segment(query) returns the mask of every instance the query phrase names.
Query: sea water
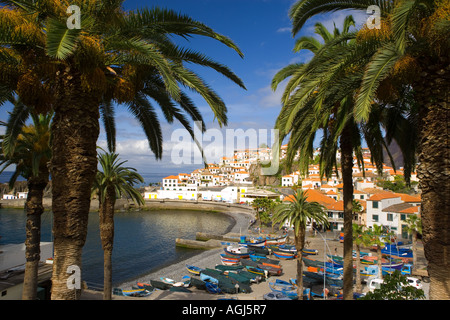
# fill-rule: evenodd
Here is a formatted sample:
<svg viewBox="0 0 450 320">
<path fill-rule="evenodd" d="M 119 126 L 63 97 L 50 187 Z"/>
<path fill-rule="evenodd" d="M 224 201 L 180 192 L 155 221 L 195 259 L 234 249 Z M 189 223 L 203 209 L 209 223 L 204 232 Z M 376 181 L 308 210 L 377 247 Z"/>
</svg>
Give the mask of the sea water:
<svg viewBox="0 0 450 320">
<path fill-rule="evenodd" d="M 117 212 L 114 219 L 115 223 L 115 231 L 112 261 L 112 268 L 113 286 L 122 283 L 154 271 L 162 267 L 191 257 L 204 251 L 175 247 L 175 238 L 194 239 L 196 232 L 200 232 L 220 234 L 228 231 L 232 224 L 231 218 L 223 213 L 182 210 L 153 210 L 151 211 L 137 211 Z M 82 278 L 91 287 L 101 288 L 103 284 L 103 252 L 99 232 L 98 213 L 93 212 L 89 214 L 88 233 L 82 256 Z M 24 243 L 26 215 L 24 210 L 3 208 L 0 211 L 0 244 Z M 41 237 L 42 242 L 52 242 L 52 211 L 45 211 L 42 216 Z"/>
</svg>

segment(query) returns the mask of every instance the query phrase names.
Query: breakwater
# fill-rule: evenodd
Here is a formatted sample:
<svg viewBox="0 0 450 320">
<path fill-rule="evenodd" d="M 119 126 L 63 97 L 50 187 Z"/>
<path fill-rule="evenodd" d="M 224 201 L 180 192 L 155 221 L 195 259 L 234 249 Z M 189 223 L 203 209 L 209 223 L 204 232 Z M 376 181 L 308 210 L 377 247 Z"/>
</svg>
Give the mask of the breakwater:
<svg viewBox="0 0 450 320">
<path fill-rule="evenodd" d="M 206 211 L 229 212 L 239 212 L 252 213 L 255 211 L 251 206 L 238 204 L 209 201 L 178 200 L 169 200 L 167 199 L 151 200 L 146 199 L 144 206 L 138 206 L 126 199 L 117 199 L 115 206 L 115 210 L 129 210 L 133 209 L 144 210 L 197 210 Z M 2 199 L 0 202 L 0 208 L 24 208 L 25 206 L 26 199 L 7 199 L 9 200 Z M 52 198 L 43 198 L 43 203 L 44 209 L 51 209 L 52 203 Z M 98 200 L 92 199 L 90 206 L 90 211 L 96 211 L 99 207 Z"/>
</svg>

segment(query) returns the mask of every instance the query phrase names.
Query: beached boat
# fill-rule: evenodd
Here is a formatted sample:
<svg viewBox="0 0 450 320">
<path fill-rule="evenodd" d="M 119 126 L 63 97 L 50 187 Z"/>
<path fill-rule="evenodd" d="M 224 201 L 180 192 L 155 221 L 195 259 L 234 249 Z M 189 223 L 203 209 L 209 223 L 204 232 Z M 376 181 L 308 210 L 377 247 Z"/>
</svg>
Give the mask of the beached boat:
<svg viewBox="0 0 450 320">
<path fill-rule="evenodd" d="M 261 269 L 256 267 L 246 266 L 247 271 L 254 274 L 267 278 L 268 276 L 268 271 L 266 270 Z"/>
<path fill-rule="evenodd" d="M 380 250 L 382 254 L 382 255 L 387 256 L 394 259 L 400 259 L 404 262 L 409 262 L 413 260 L 413 254 L 412 250 L 408 249 L 398 248 L 397 246 L 393 245 L 389 245 Z"/>
<path fill-rule="evenodd" d="M 253 251 L 258 254 L 265 255 L 269 255 L 270 253 L 270 248 L 266 246 L 264 247 L 249 245 L 247 245 L 247 248 L 252 251 Z"/>
<path fill-rule="evenodd" d="M 289 298 L 293 300 L 298 299 L 297 289 L 296 287 L 292 285 L 288 287 L 281 284 L 281 285 L 274 282 L 269 282 L 269 288 L 274 292 L 280 292 L 287 296 Z"/>
<path fill-rule="evenodd" d="M 241 258 L 234 256 L 225 254 L 221 254 L 220 257 L 221 257 L 221 261 L 223 265 L 238 265 L 240 261 Z"/>
<path fill-rule="evenodd" d="M 186 286 L 186 283 L 182 281 L 176 281 L 172 279 L 165 277 L 160 277 L 160 280 L 165 283 L 170 284 L 173 286 L 178 287 L 182 287 Z"/>
<path fill-rule="evenodd" d="M 124 290 L 120 288 L 114 288 L 113 291 L 113 295 L 125 296 L 134 297 L 144 297 L 149 296 L 152 292 L 145 289 L 138 289 Z"/>
<path fill-rule="evenodd" d="M 221 290 L 216 283 L 206 282 L 205 281 L 205 286 L 207 291 L 212 294 L 218 294 L 222 292 Z"/>
<path fill-rule="evenodd" d="M 150 284 L 149 283 L 137 282 L 137 284 L 136 284 L 139 289 L 145 289 L 149 291 L 152 291 L 157 289 L 155 288 Z"/>
<path fill-rule="evenodd" d="M 297 254 L 295 253 L 286 252 L 282 251 L 273 251 L 273 255 L 278 258 L 281 259 L 293 259 L 297 257 Z"/>
<path fill-rule="evenodd" d="M 199 279 L 194 277 L 191 277 L 190 281 L 190 285 L 198 289 L 202 290 L 206 290 L 206 286 L 205 281 Z"/>
<path fill-rule="evenodd" d="M 217 272 L 212 272 L 212 270 L 207 268 L 200 273 L 200 278 L 202 281 L 216 283 L 217 285 L 219 281 L 217 276 Z M 215 269 L 214 271 L 216 271 Z"/>
<path fill-rule="evenodd" d="M 318 250 L 316 249 L 311 249 L 306 248 L 302 249 L 302 255 L 316 255 L 318 254 Z"/>
<path fill-rule="evenodd" d="M 269 248 L 273 251 L 280 251 L 292 253 L 297 253 L 297 250 L 295 246 L 293 245 L 289 245 L 283 244 L 281 245 L 270 245 Z"/>
<path fill-rule="evenodd" d="M 250 260 L 257 262 L 264 262 L 268 264 L 276 265 L 280 265 L 280 261 L 278 260 L 272 259 L 265 257 L 257 256 L 259 255 L 250 254 Z"/>
<path fill-rule="evenodd" d="M 246 270 L 248 269 L 245 269 L 238 272 L 239 275 L 247 278 L 251 281 L 250 282 L 258 283 L 264 280 L 264 276 L 261 276 L 250 272 Z"/>
<path fill-rule="evenodd" d="M 192 274 L 197 275 L 201 274 L 200 273 L 203 269 L 199 267 L 187 264 L 186 263 L 186 267 L 188 271 Z"/>
<path fill-rule="evenodd" d="M 150 284 L 155 288 L 163 290 L 167 290 L 171 288 L 172 286 L 172 284 L 166 283 L 162 281 L 156 280 L 150 280 Z"/>
<path fill-rule="evenodd" d="M 248 250 L 248 248 L 247 247 L 237 246 L 229 246 L 223 249 L 227 255 L 230 255 L 241 258 L 249 258 L 250 253 L 253 253 L 253 251 Z"/>
<path fill-rule="evenodd" d="M 220 271 L 222 272 L 229 271 L 234 271 L 236 272 L 243 269 L 245 267 L 242 265 L 217 265 L 216 264 L 215 269 Z"/>
<path fill-rule="evenodd" d="M 266 246 L 275 245 L 281 245 L 286 243 L 286 240 L 287 236 L 283 236 L 281 237 L 270 237 L 266 238 Z"/>
<path fill-rule="evenodd" d="M 316 281 L 320 283 L 324 283 L 322 282 L 324 281 L 329 284 L 332 285 L 342 288 L 343 287 L 343 283 L 342 276 L 338 275 L 335 275 L 318 271 L 318 272 L 307 271 L 303 271 L 303 275 Z"/>
</svg>

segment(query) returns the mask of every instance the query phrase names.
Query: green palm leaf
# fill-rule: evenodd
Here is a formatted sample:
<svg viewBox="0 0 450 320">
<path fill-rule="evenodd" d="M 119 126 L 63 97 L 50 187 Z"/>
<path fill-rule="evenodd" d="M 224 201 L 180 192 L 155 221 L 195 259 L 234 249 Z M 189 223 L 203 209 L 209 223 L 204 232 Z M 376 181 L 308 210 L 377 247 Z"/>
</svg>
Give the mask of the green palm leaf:
<svg viewBox="0 0 450 320">
<path fill-rule="evenodd" d="M 82 29 L 70 29 L 63 23 L 55 19 L 49 18 L 47 24 L 47 34 L 46 51 L 49 56 L 54 58 L 63 60 L 73 53 L 76 47 L 78 38 Z"/>
<path fill-rule="evenodd" d="M 396 62 L 401 58 L 401 56 L 392 43 L 388 43 L 377 51 L 368 65 L 363 78 L 360 90 L 357 96 L 355 106 L 355 117 L 357 121 L 362 120 L 367 120 L 369 115 L 371 103 L 374 101 L 377 88 L 381 81 L 388 76 Z"/>
</svg>

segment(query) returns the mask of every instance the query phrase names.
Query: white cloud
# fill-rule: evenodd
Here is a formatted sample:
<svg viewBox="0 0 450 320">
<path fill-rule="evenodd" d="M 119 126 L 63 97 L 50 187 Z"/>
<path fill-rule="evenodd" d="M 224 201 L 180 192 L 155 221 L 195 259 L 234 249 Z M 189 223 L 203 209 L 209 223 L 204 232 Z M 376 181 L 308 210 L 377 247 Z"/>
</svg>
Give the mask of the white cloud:
<svg viewBox="0 0 450 320">
<path fill-rule="evenodd" d="M 279 33 L 286 33 L 291 31 L 291 27 L 283 27 L 281 28 L 280 28 L 276 31 Z"/>
</svg>

